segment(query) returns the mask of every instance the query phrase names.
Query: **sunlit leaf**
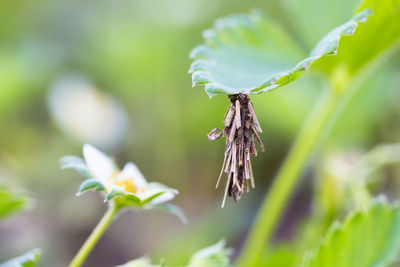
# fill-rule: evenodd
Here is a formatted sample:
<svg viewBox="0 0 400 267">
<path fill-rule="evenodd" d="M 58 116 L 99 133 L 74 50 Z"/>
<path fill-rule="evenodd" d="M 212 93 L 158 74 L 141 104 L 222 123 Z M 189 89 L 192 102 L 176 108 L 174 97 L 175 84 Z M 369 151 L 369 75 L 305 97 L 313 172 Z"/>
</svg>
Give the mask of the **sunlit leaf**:
<svg viewBox="0 0 400 267">
<path fill-rule="evenodd" d="M 0 219 L 4 218 L 24 209 L 29 205 L 29 198 L 24 193 L 13 190 L 3 185 L 0 185 Z"/>
<path fill-rule="evenodd" d="M 336 54 L 342 36 L 350 35 L 354 33 L 359 23 L 365 21 L 372 11 L 365 9 L 356 15 L 348 22 L 336 28 L 326 35 L 314 48 L 308 56 L 298 48 L 297 44 L 291 39 L 279 25 L 271 21 L 259 11 L 254 12 L 249 15 L 234 15 L 217 21 L 214 29 L 205 31 L 204 35 L 207 45 L 201 45 L 192 50 L 191 57 L 196 60 L 192 63 L 190 70 L 194 85 L 204 84 L 206 91 L 209 95 L 219 94 L 256 93 L 266 92 L 294 81 L 317 60 L 326 56 Z"/>
<path fill-rule="evenodd" d="M 41 256 L 41 252 L 40 249 L 35 249 L 23 255 L 0 264 L 0 267 L 33 267 L 37 266 Z"/>
<path fill-rule="evenodd" d="M 340 52 L 336 58 L 327 58 L 318 63 L 318 67 L 328 72 L 336 72 L 340 71 L 340 76 L 349 77 L 359 73 L 367 75 L 369 70 L 375 69 L 377 65 L 390 55 L 400 44 L 400 0 L 363 0 L 357 11 L 368 9 L 372 11 L 372 14 L 366 23 L 361 24 L 352 38 L 344 38 L 341 43 Z"/>
<path fill-rule="evenodd" d="M 309 253 L 307 253 L 303 267 L 329 267 L 333 266 L 348 267 L 388 266 L 394 259 L 399 249 L 400 241 L 400 208 L 396 205 L 390 205 L 386 201 L 382 200 L 376 200 L 364 211 L 357 211 L 350 214 L 343 223 L 334 223 L 320 244 Z"/>
</svg>

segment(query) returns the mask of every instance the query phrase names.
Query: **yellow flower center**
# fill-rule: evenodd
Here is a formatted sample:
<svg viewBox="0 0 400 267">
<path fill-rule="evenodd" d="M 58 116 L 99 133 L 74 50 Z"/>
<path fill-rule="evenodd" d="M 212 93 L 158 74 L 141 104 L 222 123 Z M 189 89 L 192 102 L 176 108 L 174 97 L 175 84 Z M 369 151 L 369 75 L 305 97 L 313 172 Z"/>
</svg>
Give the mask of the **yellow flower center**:
<svg viewBox="0 0 400 267">
<path fill-rule="evenodd" d="M 115 179 L 120 175 L 121 171 L 119 170 L 115 172 L 108 178 L 108 181 L 114 184 L 123 188 L 125 192 L 136 194 L 139 193 L 145 193 L 146 189 L 144 188 L 137 188 L 137 187 L 134 182 L 134 178 L 132 177 L 127 178 L 118 180 Z"/>
<path fill-rule="evenodd" d="M 133 180 L 129 179 L 125 179 L 123 180 L 115 181 L 115 184 L 122 187 L 124 190 L 125 191 L 131 193 L 135 193 L 137 192 L 137 188 L 133 182 Z"/>
</svg>

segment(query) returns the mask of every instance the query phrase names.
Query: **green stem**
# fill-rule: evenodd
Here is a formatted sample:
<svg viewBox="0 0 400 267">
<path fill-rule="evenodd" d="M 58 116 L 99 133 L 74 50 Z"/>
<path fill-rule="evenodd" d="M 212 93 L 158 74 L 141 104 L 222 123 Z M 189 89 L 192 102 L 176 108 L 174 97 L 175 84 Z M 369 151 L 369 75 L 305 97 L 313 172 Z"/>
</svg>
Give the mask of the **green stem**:
<svg viewBox="0 0 400 267">
<path fill-rule="evenodd" d="M 331 89 L 330 93 L 324 94 L 311 117 L 307 121 L 307 122 L 297 138 L 293 146 L 281 168 L 262 204 L 252 228 L 251 229 L 241 254 L 237 262 L 237 266 L 257 266 L 260 256 L 264 249 L 266 244 L 271 241 L 272 236 L 293 190 L 299 180 L 300 175 L 316 146 L 321 140 L 323 135 L 327 133 L 331 123 L 335 121 L 335 116 L 340 109 L 346 98 L 337 91 Z"/>
<path fill-rule="evenodd" d="M 120 208 L 121 207 L 114 203 L 110 203 L 110 205 L 107 211 L 96 227 L 92 232 L 89 237 L 85 242 L 72 261 L 69 265 L 69 267 L 77 267 L 81 266 L 94 247 L 106 230 L 112 221 L 114 217 Z"/>
</svg>

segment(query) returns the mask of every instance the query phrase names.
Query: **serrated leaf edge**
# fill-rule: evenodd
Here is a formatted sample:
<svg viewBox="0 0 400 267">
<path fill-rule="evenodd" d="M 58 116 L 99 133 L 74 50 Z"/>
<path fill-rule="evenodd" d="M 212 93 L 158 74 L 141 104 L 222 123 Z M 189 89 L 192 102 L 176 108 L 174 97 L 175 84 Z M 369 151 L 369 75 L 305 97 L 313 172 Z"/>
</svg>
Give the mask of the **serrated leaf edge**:
<svg viewBox="0 0 400 267">
<path fill-rule="evenodd" d="M 315 258 L 318 254 L 320 250 L 327 247 L 332 239 L 335 235 L 339 234 L 346 229 L 351 222 L 358 216 L 363 216 L 367 215 L 370 211 L 378 205 L 384 205 L 384 207 L 389 209 L 392 213 L 395 209 L 400 210 L 400 203 L 398 202 L 389 203 L 385 195 L 381 195 L 373 199 L 372 199 L 368 209 L 355 210 L 349 213 L 341 224 L 339 221 L 334 221 L 328 229 L 326 234 L 322 237 L 320 241 L 315 247 L 310 250 L 306 252 L 303 260 L 302 267 L 306 267 L 309 262 Z"/>
<path fill-rule="evenodd" d="M 209 77 L 209 72 L 200 66 L 205 62 L 213 60 L 208 57 L 210 51 L 216 48 L 212 46 L 215 41 L 215 33 L 225 27 L 230 27 L 240 22 L 242 26 L 246 23 L 253 23 L 260 19 L 265 19 L 264 15 L 259 11 L 254 11 L 247 15 L 243 14 L 232 15 L 225 18 L 219 19 L 215 22 L 213 29 L 208 29 L 203 32 L 203 36 L 207 44 L 203 44 L 195 47 L 190 54 L 190 58 L 194 59 L 188 72 L 192 74 L 192 86 L 201 85 L 205 85 L 205 90 L 210 97 L 217 94 L 234 94 L 241 93 L 258 94 L 270 91 L 287 84 L 295 80 L 305 72 L 309 70 L 312 64 L 323 57 L 337 54 L 342 36 L 346 36 L 354 34 L 359 24 L 366 21 L 368 17 L 372 14 L 371 10 L 367 8 L 358 13 L 350 20 L 334 29 L 329 33 L 314 47 L 309 56 L 305 58 L 295 65 L 291 70 L 278 73 L 268 78 L 264 83 L 257 87 L 251 88 L 233 88 L 225 86 L 217 82 L 212 81 Z M 329 43 L 325 44 L 325 48 L 321 54 L 315 52 L 319 45 L 321 45 L 323 40 L 329 36 L 333 31 L 338 31 L 337 35 Z"/>
</svg>

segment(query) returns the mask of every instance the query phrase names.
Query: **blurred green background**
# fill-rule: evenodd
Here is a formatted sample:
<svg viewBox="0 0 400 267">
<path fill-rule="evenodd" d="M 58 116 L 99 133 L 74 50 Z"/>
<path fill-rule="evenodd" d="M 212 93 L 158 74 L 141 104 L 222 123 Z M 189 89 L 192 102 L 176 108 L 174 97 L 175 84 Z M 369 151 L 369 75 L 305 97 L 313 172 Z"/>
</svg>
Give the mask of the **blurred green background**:
<svg viewBox="0 0 400 267">
<path fill-rule="evenodd" d="M 327 1 L 323 0 L 242 1 L 238 0 L 131 0 L 98 0 L 72 1 L 50 0 L 29 1 L 2 0 L 0 4 L 0 182 L 25 188 L 35 201 L 32 208 L 5 221 L 0 224 L 0 262 L 35 247 L 41 247 L 44 252 L 42 266 L 65 266 L 86 238 L 106 208 L 100 194 L 89 193 L 77 198 L 75 194 L 82 179 L 74 171 L 60 171 L 58 159 L 65 155 L 81 155 L 82 144 L 88 142 L 115 156 L 120 166 L 127 161 L 134 161 L 150 181 L 158 181 L 178 189 L 181 194 L 173 201 L 187 213 L 190 224 L 185 226 L 172 216 L 161 212 L 126 212 L 112 225 L 84 266 L 113 266 L 143 255 L 151 255 L 156 259 L 165 258 L 169 264 L 184 264 L 192 253 L 223 238 L 237 251 L 241 246 L 263 196 L 289 148 L 292 141 L 319 95 L 325 88 L 323 78 L 316 73 L 307 74 L 297 81 L 274 92 L 252 97 L 263 131 L 262 138 L 267 149 L 253 161 L 257 190 L 245 195 L 237 205 L 231 202 L 221 210 L 222 191 L 214 188 L 223 156 L 223 141 L 209 143 L 206 135 L 211 128 L 222 127 L 222 119 L 229 104 L 225 95 L 209 99 L 201 87 L 191 88 L 191 78 L 187 71 L 191 62 L 188 56 L 193 47 L 203 42 L 201 32 L 211 27 L 216 18 L 234 13 L 243 13 L 258 7 L 274 19 L 280 21 L 307 51 L 332 28 L 348 20 L 358 2 L 354 0 Z M 350 100 L 329 137 L 324 150 L 329 151 L 367 150 L 379 143 L 391 143 L 400 141 L 400 104 L 399 76 L 400 58 L 397 53 L 375 74 L 368 79 Z M 297 222 L 309 214 L 312 189 L 309 169 L 277 233 L 276 239 L 290 239 Z"/>
</svg>

